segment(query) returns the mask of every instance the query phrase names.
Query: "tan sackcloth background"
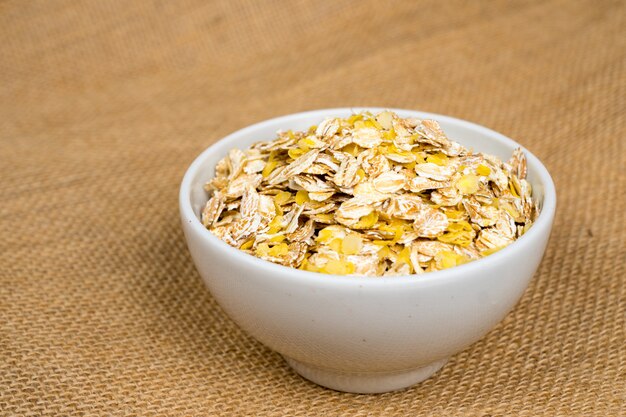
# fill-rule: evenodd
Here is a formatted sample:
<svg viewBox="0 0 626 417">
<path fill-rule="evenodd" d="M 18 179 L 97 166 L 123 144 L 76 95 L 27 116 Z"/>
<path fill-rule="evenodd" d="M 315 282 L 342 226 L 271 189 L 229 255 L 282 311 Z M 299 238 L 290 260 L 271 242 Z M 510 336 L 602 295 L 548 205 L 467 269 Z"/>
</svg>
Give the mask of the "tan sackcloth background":
<svg viewBox="0 0 626 417">
<path fill-rule="evenodd" d="M 537 415 L 606 416 L 626 415 L 625 169 L 626 111 L 626 10 L 623 2 L 593 1 L 448 2 L 310 1 L 213 2 L 193 1 L 3 1 L 0 10 L 0 416 L 159 415 L 289 415 L 532 416 Z M 266 118 L 309 109 L 363 105 L 390 106 L 443 113 L 484 124 L 518 140 L 543 160 L 555 179 L 559 201 L 552 239 L 540 269 L 517 307 L 488 336 L 458 355 L 436 376 L 408 390 L 380 395 L 353 395 L 326 390 L 296 376 L 276 354 L 245 335 L 226 317 L 204 287 L 191 262 L 179 225 L 177 192 L 182 173 L 197 154 L 224 134 Z"/>
</svg>

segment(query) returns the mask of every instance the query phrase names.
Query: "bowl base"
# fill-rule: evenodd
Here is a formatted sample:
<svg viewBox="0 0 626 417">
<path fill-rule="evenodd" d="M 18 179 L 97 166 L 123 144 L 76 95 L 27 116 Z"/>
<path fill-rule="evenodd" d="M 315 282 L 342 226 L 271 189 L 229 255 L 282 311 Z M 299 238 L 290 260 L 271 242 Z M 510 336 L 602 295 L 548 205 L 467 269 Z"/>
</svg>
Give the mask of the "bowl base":
<svg viewBox="0 0 626 417">
<path fill-rule="evenodd" d="M 286 361 L 293 370 L 303 377 L 315 383 L 324 387 L 339 391 L 354 393 L 368 394 L 373 393 L 381 393 L 403 389 L 423 381 L 431 376 L 444 366 L 447 362 L 448 358 L 433 362 L 424 366 L 407 370 L 385 373 L 387 372 L 346 372 L 320 368 L 283 356 Z"/>
</svg>

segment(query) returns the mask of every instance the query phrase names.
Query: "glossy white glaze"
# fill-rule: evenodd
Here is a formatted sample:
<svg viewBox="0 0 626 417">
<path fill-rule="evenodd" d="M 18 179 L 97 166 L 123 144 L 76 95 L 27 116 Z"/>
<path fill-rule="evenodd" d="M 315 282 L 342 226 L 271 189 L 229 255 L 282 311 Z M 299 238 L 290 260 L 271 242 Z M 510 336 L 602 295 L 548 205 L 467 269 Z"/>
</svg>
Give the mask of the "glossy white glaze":
<svg viewBox="0 0 626 417">
<path fill-rule="evenodd" d="M 550 175 L 538 159 L 525 150 L 528 160 L 528 179 L 542 208 L 539 218 L 526 234 L 508 247 L 486 258 L 446 270 L 415 276 L 380 278 L 335 276 L 301 271 L 266 262 L 231 247 L 211 234 L 199 221 L 199 213 L 207 199 L 202 185 L 213 176 L 215 164 L 233 147 L 244 148 L 255 141 L 272 139 L 278 129 L 302 130 L 331 116 L 348 117 L 353 111 L 368 110 L 375 112 L 380 108 L 341 108 L 300 113 L 269 120 L 237 131 L 208 148 L 192 163 L 185 175 L 180 189 L 180 208 L 183 227 L 190 252 L 198 270 L 215 299 L 229 316 L 248 333 L 267 346 L 282 354 L 297 372 L 318 384 L 344 391 L 370 393 L 401 389 L 423 380 L 439 369 L 448 358 L 478 340 L 504 317 L 520 298 L 538 266 L 548 241 L 556 206 L 556 194 Z M 518 144 L 498 133 L 475 124 L 441 115 L 397 109 L 391 109 L 403 117 L 431 118 L 437 120 L 450 138 L 476 150 L 492 154 L 506 160 Z"/>
</svg>

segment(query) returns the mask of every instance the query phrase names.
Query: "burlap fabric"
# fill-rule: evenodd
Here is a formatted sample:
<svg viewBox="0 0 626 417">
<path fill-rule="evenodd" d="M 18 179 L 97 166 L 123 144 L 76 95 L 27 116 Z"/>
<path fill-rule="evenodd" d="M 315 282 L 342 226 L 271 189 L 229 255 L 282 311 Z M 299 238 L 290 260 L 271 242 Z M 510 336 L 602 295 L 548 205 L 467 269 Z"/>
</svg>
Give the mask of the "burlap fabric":
<svg viewBox="0 0 626 417">
<path fill-rule="evenodd" d="M 613 416 L 626 414 L 626 305 L 625 254 L 626 14 L 623 2 L 594 1 L 400 2 L 356 1 L 190 2 L 65 1 L 0 2 L 0 415 L 56 416 L 109 415 L 356 415 L 468 416 L 531 415 Z M 380 395 L 352 395 L 323 389 L 296 376 L 277 355 L 244 334 L 220 310 L 194 270 L 179 227 L 177 193 L 182 174 L 197 153 L 230 131 L 270 117 L 309 109 L 359 105 L 401 107 L 449 114 L 486 125 L 517 139 L 543 160 L 555 179 L 560 202 L 551 241 L 539 271 L 516 309 L 486 337 L 455 357 L 434 377 L 408 390 Z"/>
</svg>

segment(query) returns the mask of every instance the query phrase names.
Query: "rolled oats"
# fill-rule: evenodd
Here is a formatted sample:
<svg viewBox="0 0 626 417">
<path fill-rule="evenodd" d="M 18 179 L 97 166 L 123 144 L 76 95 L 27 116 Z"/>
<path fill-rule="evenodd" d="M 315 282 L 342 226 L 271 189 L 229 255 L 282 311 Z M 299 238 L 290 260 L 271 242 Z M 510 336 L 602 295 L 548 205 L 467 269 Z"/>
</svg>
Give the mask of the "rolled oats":
<svg viewBox="0 0 626 417">
<path fill-rule="evenodd" d="M 228 244 L 259 258 L 290 267 L 322 273 L 370 276 L 393 276 L 424 273 L 448 268 L 486 256 L 513 242 L 529 229 L 538 214 L 538 209 L 531 196 L 531 186 L 525 179 L 527 171 L 525 154 L 518 148 L 506 163 L 491 155 L 475 153 L 448 138 L 435 120 L 403 119 L 388 110 L 375 115 L 368 113 L 354 114 L 347 119 L 329 118 L 303 132 L 279 131 L 275 140 L 256 143 L 246 150 L 233 149 L 216 164 L 215 177 L 204 185 L 210 196 L 201 214 L 202 224 Z"/>
</svg>

